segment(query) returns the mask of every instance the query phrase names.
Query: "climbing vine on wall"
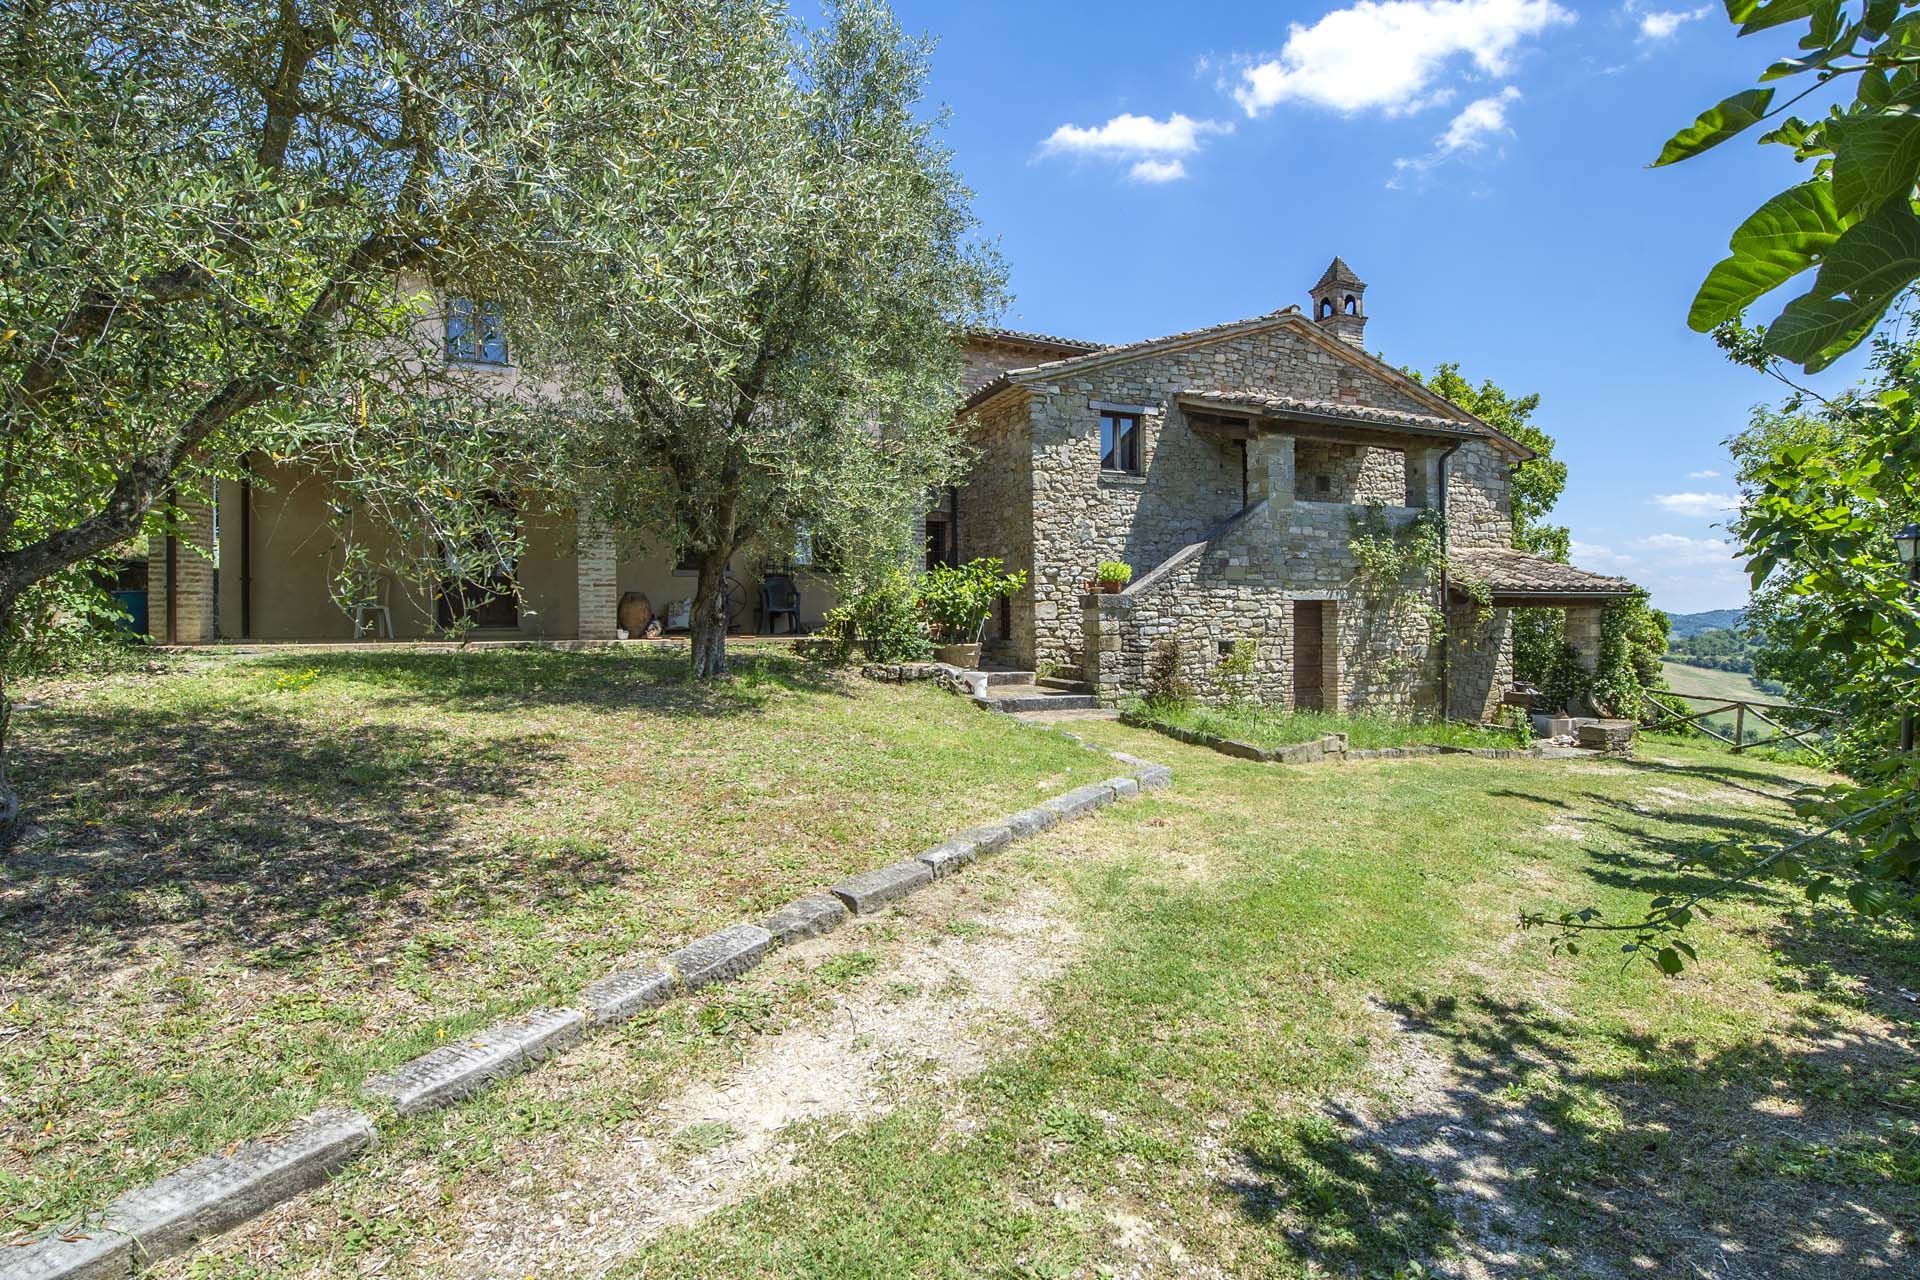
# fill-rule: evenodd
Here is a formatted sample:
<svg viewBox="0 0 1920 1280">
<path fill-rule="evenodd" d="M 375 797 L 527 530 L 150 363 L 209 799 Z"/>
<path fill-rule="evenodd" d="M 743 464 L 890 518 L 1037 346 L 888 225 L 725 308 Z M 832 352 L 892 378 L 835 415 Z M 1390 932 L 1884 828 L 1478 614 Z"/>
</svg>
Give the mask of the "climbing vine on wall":
<svg viewBox="0 0 1920 1280">
<path fill-rule="evenodd" d="M 1349 550 L 1356 564 L 1352 585 L 1366 605 L 1369 623 L 1395 625 L 1405 620 L 1424 627 L 1434 644 L 1443 639 L 1446 621 L 1435 590 L 1445 565 L 1443 526 L 1437 512 L 1423 511 L 1397 530 L 1389 520 L 1385 506 L 1370 503 L 1351 512 Z M 1383 674 L 1396 680 L 1416 670 L 1424 659 L 1395 646 L 1394 657 L 1385 662 Z"/>
</svg>

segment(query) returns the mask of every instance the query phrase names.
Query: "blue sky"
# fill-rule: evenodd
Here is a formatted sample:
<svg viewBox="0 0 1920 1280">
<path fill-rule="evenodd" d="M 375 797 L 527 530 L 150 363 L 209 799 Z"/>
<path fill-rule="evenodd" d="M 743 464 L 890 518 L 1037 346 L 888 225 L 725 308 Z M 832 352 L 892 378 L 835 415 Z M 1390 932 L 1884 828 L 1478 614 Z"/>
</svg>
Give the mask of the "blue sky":
<svg viewBox="0 0 1920 1280">
<path fill-rule="evenodd" d="M 1741 219 L 1797 175 L 1787 151 L 1742 140 L 1670 170 L 1645 167 L 1667 136 L 1720 97 L 1748 86 L 1786 42 L 1779 33 L 1737 41 L 1721 9 L 1663 1 L 1582 5 L 1568 0 L 1390 0 L 1386 3 L 1180 4 L 895 0 L 904 24 L 938 37 L 932 96 L 952 110 L 946 136 L 1012 271 L 1011 325 L 1107 342 L 1145 338 L 1297 304 L 1336 252 L 1368 282 L 1368 348 L 1418 369 L 1458 360 L 1467 376 L 1544 396 L 1537 419 L 1555 438 L 1572 475 L 1558 515 L 1574 529 L 1577 563 L 1639 580 L 1662 608 L 1683 612 L 1742 604 L 1746 585 L 1716 526 L 1734 489 L 1722 441 L 1744 425 L 1749 407 L 1781 390 L 1762 375 L 1732 367 L 1684 321 L 1693 290 Z M 1859 376 L 1857 357 L 1814 382 L 1835 387 Z"/>
</svg>

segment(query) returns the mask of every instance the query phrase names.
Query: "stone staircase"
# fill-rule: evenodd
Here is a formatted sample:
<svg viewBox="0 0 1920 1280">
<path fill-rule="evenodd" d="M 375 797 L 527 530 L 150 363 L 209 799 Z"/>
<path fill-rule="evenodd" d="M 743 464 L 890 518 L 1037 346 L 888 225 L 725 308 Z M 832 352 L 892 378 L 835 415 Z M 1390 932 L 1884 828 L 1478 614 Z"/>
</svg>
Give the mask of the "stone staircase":
<svg viewBox="0 0 1920 1280">
<path fill-rule="evenodd" d="M 980 699 L 995 709 L 1017 714 L 1066 711 L 1089 711 L 1098 709 L 1098 703 L 1088 686 L 1070 678 L 1052 677 L 1036 679 L 1033 671 L 986 670 L 974 674 L 985 676 L 985 687 Z"/>
</svg>

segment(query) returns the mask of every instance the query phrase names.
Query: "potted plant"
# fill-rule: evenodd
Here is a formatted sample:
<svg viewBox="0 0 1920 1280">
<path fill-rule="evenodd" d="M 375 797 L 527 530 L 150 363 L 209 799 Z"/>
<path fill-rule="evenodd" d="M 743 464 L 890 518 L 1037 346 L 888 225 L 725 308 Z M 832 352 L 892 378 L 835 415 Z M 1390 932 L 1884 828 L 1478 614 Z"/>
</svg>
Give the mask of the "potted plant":
<svg viewBox="0 0 1920 1280">
<path fill-rule="evenodd" d="M 1133 569 L 1128 563 L 1115 561 L 1102 561 L 1097 568 L 1095 581 L 1099 590 L 1108 594 L 1117 594 L 1133 579 Z"/>
<path fill-rule="evenodd" d="M 1022 572 L 1006 573 L 998 558 L 979 558 L 962 567 L 936 566 L 921 579 L 919 589 L 920 603 L 936 642 L 936 660 L 967 669 L 979 666 L 981 634 L 995 603 L 1026 586 L 1026 575 Z"/>
</svg>

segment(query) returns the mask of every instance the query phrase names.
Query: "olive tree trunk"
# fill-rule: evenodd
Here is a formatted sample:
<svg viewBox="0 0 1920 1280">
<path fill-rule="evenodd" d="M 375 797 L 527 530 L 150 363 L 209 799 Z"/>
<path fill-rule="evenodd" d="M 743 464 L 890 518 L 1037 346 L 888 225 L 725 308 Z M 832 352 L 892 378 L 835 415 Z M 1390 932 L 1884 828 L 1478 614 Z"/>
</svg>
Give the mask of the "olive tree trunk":
<svg viewBox="0 0 1920 1280">
<path fill-rule="evenodd" d="M 727 674 L 725 643 L 728 625 L 725 577 L 730 556 L 723 552 L 708 550 L 697 555 L 698 575 L 691 615 L 692 678 L 697 681 L 714 680 Z"/>
<path fill-rule="evenodd" d="M 11 782 L 9 773 L 10 727 L 12 708 L 6 673 L 6 653 L 0 648 L 0 848 L 4 848 L 6 838 L 20 820 L 21 809 L 18 795 Z M 14 598 L 0 596 L 0 646 L 4 646 L 7 637 L 12 634 Z"/>
</svg>

